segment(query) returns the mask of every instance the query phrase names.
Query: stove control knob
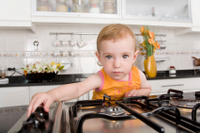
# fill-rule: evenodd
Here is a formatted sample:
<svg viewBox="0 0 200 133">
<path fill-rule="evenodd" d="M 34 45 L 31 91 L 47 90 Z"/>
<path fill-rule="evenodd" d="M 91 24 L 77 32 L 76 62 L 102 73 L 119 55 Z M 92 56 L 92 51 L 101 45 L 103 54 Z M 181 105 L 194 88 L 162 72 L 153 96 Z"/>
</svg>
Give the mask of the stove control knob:
<svg viewBox="0 0 200 133">
<path fill-rule="evenodd" d="M 40 117 L 45 119 L 46 121 L 49 117 L 49 113 L 44 111 L 44 108 L 42 107 L 38 107 L 35 112 L 38 112 L 39 116 Z"/>
<path fill-rule="evenodd" d="M 28 122 L 24 122 L 22 128 L 16 133 L 43 133 L 39 130 L 41 129 L 35 128 L 33 128 L 33 124 Z"/>
<path fill-rule="evenodd" d="M 25 121 L 31 123 L 32 123 L 34 128 L 38 128 L 43 129 L 45 128 L 45 119 L 40 117 L 39 118 L 39 113 L 35 112 L 31 114 L 30 117 Z"/>
</svg>

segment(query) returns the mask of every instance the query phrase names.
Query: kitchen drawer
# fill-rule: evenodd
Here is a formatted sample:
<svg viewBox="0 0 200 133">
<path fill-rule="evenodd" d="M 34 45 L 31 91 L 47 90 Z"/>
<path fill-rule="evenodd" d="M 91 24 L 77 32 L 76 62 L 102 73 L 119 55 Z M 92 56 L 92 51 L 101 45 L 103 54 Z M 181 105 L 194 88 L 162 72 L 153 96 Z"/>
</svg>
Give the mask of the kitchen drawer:
<svg viewBox="0 0 200 133">
<path fill-rule="evenodd" d="M 15 106 L 28 105 L 29 103 L 29 88 L 27 87 L 6 87 L 4 88 L 0 88 L 0 107 L 6 107 Z"/>
<path fill-rule="evenodd" d="M 179 79 L 171 79 L 155 80 L 149 80 L 147 81 L 151 84 L 152 90 L 151 95 L 154 95 L 166 93 L 168 89 L 176 89 L 181 90 L 185 92 L 189 92 L 196 91 L 200 90 L 200 85 L 197 83 L 200 81 L 199 78 L 181 78 Z"/>
<path fill-rule="evenodd" d="M 88 93 L 84 94 L 84 95 L 79 97 L 78 100 L 89 100 L 89 93 Z"/>
</svg>

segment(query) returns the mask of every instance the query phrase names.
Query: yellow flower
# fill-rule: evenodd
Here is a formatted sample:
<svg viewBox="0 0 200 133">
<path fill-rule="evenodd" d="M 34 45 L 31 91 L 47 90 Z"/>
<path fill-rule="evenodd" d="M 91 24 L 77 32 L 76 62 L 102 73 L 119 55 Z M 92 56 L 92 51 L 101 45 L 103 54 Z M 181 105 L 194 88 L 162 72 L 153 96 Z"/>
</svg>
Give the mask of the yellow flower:
<svg viewBox="0 0 200 133">
<path fill-rule="evenodd" d="M 56 64 L 52 61 L 51 64 L 52 65 Z"/>
<path fill-rule="evenodd" d="M 57 69 L 61 64 L 60 62 L 58 65 L 57 63 Z"/>
<path fill-rule="evenodd" d="M 53 62 L 52 60 L 51 65 L 54 66 L 52 65 L 57 65 L 56 68 L 57 68 L 62 64 L 60 63 L 58 64 Z"/>
<path fill-rule="evenodd" d="M 139 44 L 145 48 L 146 46 L 145 47 L 145 42 Z"/>
<path fill-rule="evenodd" d="M 154 52 L 157 48 L 156 45 L 153 49 Z"/>
</svg>

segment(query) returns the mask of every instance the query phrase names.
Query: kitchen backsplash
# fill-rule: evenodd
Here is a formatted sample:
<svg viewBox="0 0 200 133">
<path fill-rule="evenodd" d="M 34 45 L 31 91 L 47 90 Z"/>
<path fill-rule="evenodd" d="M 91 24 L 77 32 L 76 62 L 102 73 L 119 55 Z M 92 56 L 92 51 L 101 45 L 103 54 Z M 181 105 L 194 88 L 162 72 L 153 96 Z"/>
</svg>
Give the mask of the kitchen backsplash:
<svg viewBox="0 0 200 133">
<path fill-rule="evenodd" d="M 58 74 L 68 74 L 91 73 L 95 73 L 102 68 L 97 64 L 97 59 L 95 56 L 97 35 L 73 35 L 73 36 L 65 34 L 66 35 L 50 35 L 50 32 L 71 33 L 98 33 L 106 25 L 70 24 L 65 25 L 63 24 L 56 24 L 52 25 L 39 25 L 36 30 L 36 34 L 30 30 L 14 29 L 0 29 L 0 65 L 8 67 L 14 67 L 22 72 L 21 68 L 32 62 L 39 61 L 53 61 L 59 63 L 62 61 L 66 62 L 66 60 L 72 63 L 70 67 L 66 71 L 62 71 Z M 149 27 L 155 30 L 159 33 L 157 34 L 162 34 L 166 35 L 165 37 L 161 36 L 157 36 L 156 38 L 164 49 L 156 50 L 155 55 L 157 62 L 157 70 L 168 70 L 170 66 L 174 65 L 177 70 L 192 69 L 200 69 L 200 67 L 193 65 L 193 59 L 190 57 L 194 56 L 200 59 L 200 43 L 199 34 L 187 34 L 178 36 L 174 36 L 173 28 L 165 28 Z M 71 46 L 70 44 L 62 45 L 63 41 L 69 43 L 70 40 L 74 40 L 78 42 L 82 41 L 87 44 L 81 48 L 77 46 L 79 45 Z M 139 55 L 135 64 L 139 69 L 144 70 L 143 67 L 144 56 L 142 56 L 140 51 Z M 130 26 L 135 34 L 138 34 L 140 27 L 136 26 Z M 136 36 L 138 44 L 143 41 L 141 36 Z M 33 45 L 33 41 L 38 41 L 39 43 L 38 48 Z M 59 40 L 59 45 L 55 47 L 55 40 Z M 8 76 L 14 72 L 7 72 Z M 36 51 L 35 49 L 39 49 Z"/>
</svg>

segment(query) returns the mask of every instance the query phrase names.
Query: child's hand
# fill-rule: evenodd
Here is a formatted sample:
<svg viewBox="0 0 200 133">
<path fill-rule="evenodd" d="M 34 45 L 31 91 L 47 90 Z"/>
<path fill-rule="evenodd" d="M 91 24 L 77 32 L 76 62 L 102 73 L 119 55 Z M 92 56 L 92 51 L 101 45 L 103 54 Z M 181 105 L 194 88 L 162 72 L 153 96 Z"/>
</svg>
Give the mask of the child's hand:
<svg viewBox="0 0 200 133">
<path fill-rule="evenodd" d="M 45 93 L 41 92 L 43 93 L 38 93 L 34 95 L 33 96 L 29 105 L 27 113 L 27 117 L 29 117 L 31 113 L 35 111 L 37 107 L 41 105 L 45 107 L 44 108 L 45 112 L 49 112 L 49 109 L 54 100 L 53 100 L 52 96 L 47 93 Z"/>
<path fill-rule="evenodd" d="M 142 95 L 143 94 L 139 91 L 141 90 L 137 90 L 133 89 L 129 91 L 125 94 L 125 97 L 136 96 Z"/>
</svg>

